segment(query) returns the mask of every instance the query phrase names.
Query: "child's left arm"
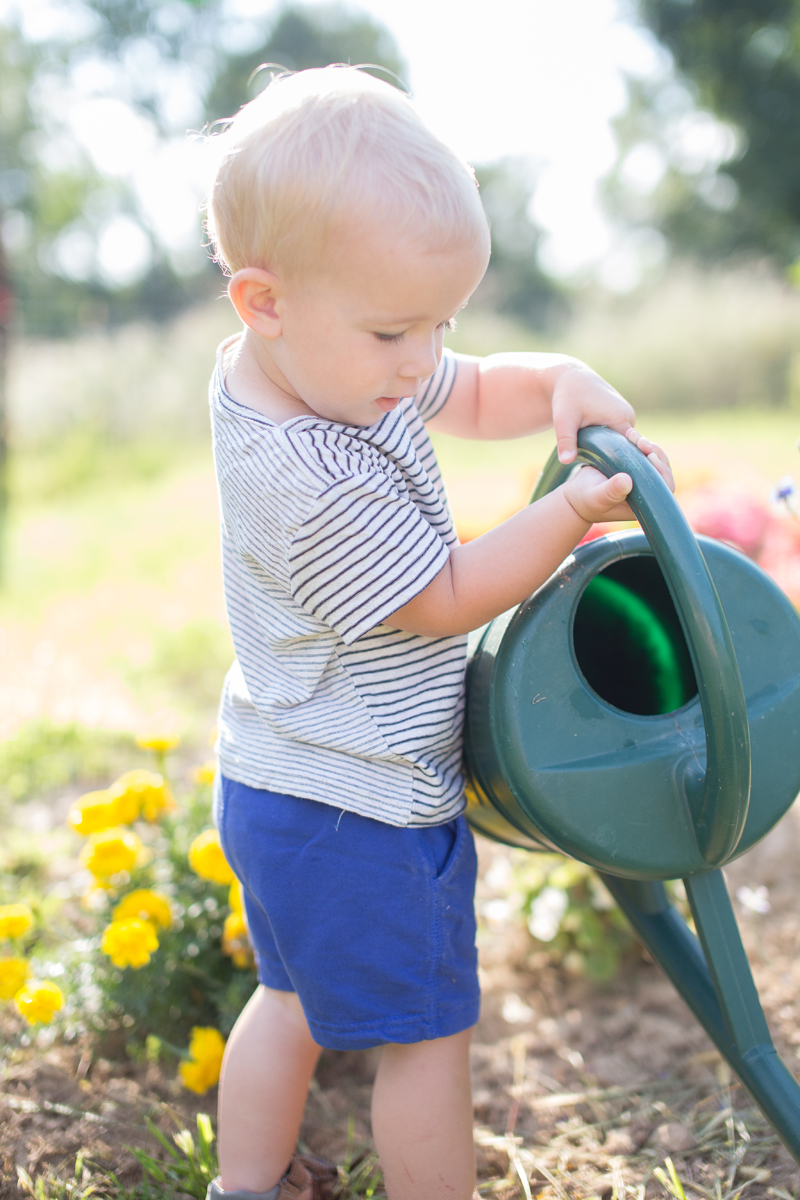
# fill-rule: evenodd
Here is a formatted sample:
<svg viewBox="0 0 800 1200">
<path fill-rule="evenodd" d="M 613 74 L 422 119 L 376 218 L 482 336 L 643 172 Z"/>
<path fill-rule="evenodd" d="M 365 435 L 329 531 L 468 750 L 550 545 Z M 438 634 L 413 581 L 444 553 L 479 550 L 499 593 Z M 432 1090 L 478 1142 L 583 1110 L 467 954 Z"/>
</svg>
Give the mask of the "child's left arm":
<svg viewBox="0 0 800 1200">
<path fill-rule="evenodd" d="M 516 438 L 554 426 L 560 460 L 567 464 L 576 458 L 578 429 L 588 425 L 606 425 L 625 435 L 632 428 L 636 416 L 631 405 L 609 384 L 582 362 L 566 355 L 520 352 L 495 354 L 482 358 L 457 354 L 458 370 L 452 392 L 440 413 L 430 422 L 431 428 L 460 437 L 486 440 Z"/>
</svg>

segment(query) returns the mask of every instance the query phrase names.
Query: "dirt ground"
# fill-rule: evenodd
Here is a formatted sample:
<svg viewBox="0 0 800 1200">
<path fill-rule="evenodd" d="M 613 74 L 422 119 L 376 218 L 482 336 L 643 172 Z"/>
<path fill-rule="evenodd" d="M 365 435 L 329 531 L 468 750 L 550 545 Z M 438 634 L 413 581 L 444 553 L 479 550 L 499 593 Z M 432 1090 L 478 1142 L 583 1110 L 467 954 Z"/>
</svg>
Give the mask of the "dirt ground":
<svg viewBox="0 0 800 1200">
<path fill-rule="evenodd" d="M 659 1197 L 671 1194 L 655 1173 L 669 1157 L 687 1197 L 793 1198 L 800 1187 L 800 1169 L 780 1145 L 658 967 L 635 954 L 612 984 L 597 985 L 550 965 L 513 915 L 497 921 L 496 895 L 483 880 L 479 886 L 478 907 L 494 916 L 483 920 L 480 945 L 484 1000 L 473 1048 L 475 1134 L 482 1194 L 504 1200 L 525 1196 L 590 1198 Z M 79 1150 L 129 1184 L 138 1177 L 138 1167 L 126 1146 L 137 1145 L 153 1153 L 159 1148 L 143 1122 L 147 1115 L 168 1134 L 194 1124 L 197 1111 L 214 1112 L 215 1092 L 193 1098 L 157 1065 L 127 1062 L 117 1044 L 89 1043 L 22 1049 L 10 1054 L 0 1084 L 0 1200 L 17 1200 L 16 1166 L 34 1175 L 48 1166 L 67 1179 Z M 759 991 L 779 1050 L 795 1075 L 800 1067 L 800 809 L 798 805 L 766 840 L 726 870 L 729 889 L 767 887 L 770 912 L 760 914 L 734 901 Z M 312 1149 L 339 1162 L 369 1149 L 369 1097 L 376 1053 L 324 1054 L 310 1098 L 302 1136 Z M 507 851 L 483 841 L 480 846 L 482 874 Z"/>
</svg>

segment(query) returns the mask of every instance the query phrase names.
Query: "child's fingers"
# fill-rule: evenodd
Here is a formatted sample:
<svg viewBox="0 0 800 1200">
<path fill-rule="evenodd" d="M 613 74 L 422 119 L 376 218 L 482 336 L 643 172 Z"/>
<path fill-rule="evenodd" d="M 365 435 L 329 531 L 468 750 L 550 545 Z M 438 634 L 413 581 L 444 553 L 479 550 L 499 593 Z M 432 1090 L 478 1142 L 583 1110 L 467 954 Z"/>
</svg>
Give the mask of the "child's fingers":
<svg viewBox="0 0 800 1200">
<path fill-rule="evenodd" d="M 577 457 L 577 438 L 575 429 L 567 432 L 559 432 L 556 428 L 558 458 L 561 463 L 570 463 Z"/>
<path fill-rule="evenodd" d="M 664 479 L 672 491 L 676 489 L 668 456 L 661 446 L 651 441 L 634 429 L 629 429 L 626 436 L 646 457 Z"/>
</svg>

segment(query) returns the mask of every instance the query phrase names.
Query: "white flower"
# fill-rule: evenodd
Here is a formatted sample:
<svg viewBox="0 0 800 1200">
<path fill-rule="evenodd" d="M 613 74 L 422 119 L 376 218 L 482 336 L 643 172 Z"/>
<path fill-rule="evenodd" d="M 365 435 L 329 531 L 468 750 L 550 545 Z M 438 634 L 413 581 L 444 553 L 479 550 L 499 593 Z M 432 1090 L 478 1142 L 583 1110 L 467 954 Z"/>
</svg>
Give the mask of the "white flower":
<svg viewBox="0 0 800 1200">
<path fill-rule="evenodd" d="M 505 998 L 502 1007 L 502 1017 L 509 1024 L 520 1024 L 529 1022 L 535 1017 L 535 1010 L 526 1004 L 518 994 L 510 993 Z"/>
<path fill-rule="evenodd" d="M 511 915 L 512 907 L 507 899 L 498 898 L 487 901 L 483 906 L 482 911 L 484 916 L 488 921 L 501 923 L 508 920 Z"/>
<path fill-rule="evenodd" d="M 772 910 L 768 897 L 768 889 L 763 884 L 753 889 L 747 886 L 740 887 L 736 893 L 737 898 L 744 908 L 756 913 L 765 914 Z"/>
<path fill-rule="evenodd" d="M 543 889 L 532 903 L 531 910 L 531 915 L 528 922 L 528 929 L 537 940 L 544 942 L 552 941 L 557 935 L 561 921 L 567 909 L 569 903 L 567 894 L 564 889 L 548 886 Z"/>
<path fill-rule="evenodd" d="M 507 857 L 496 856 L 493 860 L 484 878 L 487 886 L 493 890 L 504 890 L 508 885 L 512 872 L 510 863 Z"/>
</svg>

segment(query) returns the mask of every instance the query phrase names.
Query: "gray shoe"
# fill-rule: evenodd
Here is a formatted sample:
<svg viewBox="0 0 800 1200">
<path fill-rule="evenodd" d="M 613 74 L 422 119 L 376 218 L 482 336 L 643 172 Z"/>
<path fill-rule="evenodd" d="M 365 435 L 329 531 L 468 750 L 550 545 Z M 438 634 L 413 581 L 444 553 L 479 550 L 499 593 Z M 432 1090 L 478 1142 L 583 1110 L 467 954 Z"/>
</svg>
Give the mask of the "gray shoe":
<svg viewBox="0 0 800 1200">
<path fill-rule="evenodd" d="M 206 1200 L 279 1200 L 281 1183 L 266 1192 L 257 1193 L 241 1189 L 231 1190 L 223 1190 L 219 1183 L 219 1176 L 209 1184 L 206 1195 Z"/>
<path fill-rule="evenodd" d="M 293 1157 L 286 1173 L 277 1185 L 267 1192 L 257 1193 L 242 1189 L 223 1190 L 219 1184 L 219 1177 L 210 1183 L 206 1195 L 206 1200 L 302 1200 L 331 1200 L 338 1173 L 334 1164 L 311 1155 L 298 1155 Z"/>
</svg>

